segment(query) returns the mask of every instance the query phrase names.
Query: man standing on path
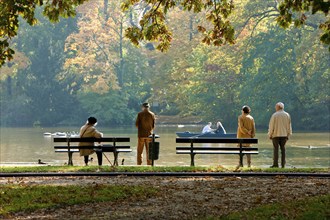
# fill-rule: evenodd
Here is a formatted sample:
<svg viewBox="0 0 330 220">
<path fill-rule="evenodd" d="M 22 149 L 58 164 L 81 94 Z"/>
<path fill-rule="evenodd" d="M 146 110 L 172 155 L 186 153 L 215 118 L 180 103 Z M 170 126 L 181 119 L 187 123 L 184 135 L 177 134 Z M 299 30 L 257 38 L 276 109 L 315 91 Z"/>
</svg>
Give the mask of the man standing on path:
<svg viewBox="0 0 330 220">
<path fill-rule="evenodd" d="M 136 126 L 138 129 L 138 136 L 137 157 L 137 165 L 141 165 L 142 163 L 142 156 L 144 147 L 145 145 L 146 149 L 147 165 L 151 165 L 151 161 L 148 156 L 149 150 L 149 144 L 152 140 L 152 139 L 148 137 L 151 135 L 153 130 L 155 126 L 155 115 L 149 110 L 150 106 L 149 103 L 143 103 L 141 112 L 139 112 L 136 121 Z"/>
<path fill-rule="evenodd" d="M 278 102 L 275 106 L 276 111 L 272 116 L 269 123 L 269 129 L 268 134 L 273 143 L 273 164 L 270 168 L 278 167 L 278 156 L 279 146 L 281 149 L 281 167 L 284 168 L 286 163 L 285 158 L 286 157 L 285 150 L 285 145 L 291 134 L 292 136 L 292 131 L 291 120 L 290 115 L 286 112 L 284 110 L 284 105 L 282 102 Z"/>
</svg>

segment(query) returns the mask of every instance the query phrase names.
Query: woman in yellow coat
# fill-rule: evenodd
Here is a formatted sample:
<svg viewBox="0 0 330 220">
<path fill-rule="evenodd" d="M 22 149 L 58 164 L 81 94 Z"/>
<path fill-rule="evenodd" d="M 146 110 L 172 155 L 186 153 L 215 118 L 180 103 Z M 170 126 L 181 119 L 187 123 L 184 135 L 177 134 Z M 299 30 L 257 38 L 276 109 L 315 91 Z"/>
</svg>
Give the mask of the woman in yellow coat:
<svg viewBox="0 0 330 220">
<path fill-rule="evenodd" d="M 242 107 L 242 114 L 238 117 L 238 121 L 237 138 L 254 138 L 255 136 L 255 123 L 253 117 L 250 115 L 251 109 L 250 107 L 245 105 L 245 106 Z M 247 158 L 248 167 L 251 167 L 251 155 L 247 154 L 246 156 Z M 243 144 L 244 147 L 249 147 L 252 145 L 248 144 Z"/>
<path fill-rule="evenodd" d="M 103 134 L 96 130 L 95 126 L 97 122 L 97 119 L 93 117 L 89 117 L 86 124 L 80 128 L 80 138 L 100 138 L 104 135 Z M 86 166 L 88 165 L 89 157 L 89 155 L 93 154 L 95 151 L 92 149 L 80 149 L 80 156 L 84 156 L 84 161 Z M 99 165 L 102 165 L 102 151 L 96 151 L 97 156 Z M 78 146 L 94 146 L 94 143 L 92 142 L 79 142 Z"/>
</svg>

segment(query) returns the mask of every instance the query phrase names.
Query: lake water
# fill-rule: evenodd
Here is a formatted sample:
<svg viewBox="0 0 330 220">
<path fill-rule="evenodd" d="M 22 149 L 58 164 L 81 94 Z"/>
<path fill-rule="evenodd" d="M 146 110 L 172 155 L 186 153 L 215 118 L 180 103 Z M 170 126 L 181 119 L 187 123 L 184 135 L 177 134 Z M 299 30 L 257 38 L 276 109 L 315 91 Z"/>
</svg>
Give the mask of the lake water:
<svg viewBox="0 0 330 220">
<path fill-rule="evenodd" d="M 55 132 L 59 131 L 63 132 L 78 131 L 78 127 L 72 128 L 67 127 L 63 128 L 0 128 L 0 165 L 25 164 L 29 164 L 36 163 L 38 159 L 53 165 L 64 165 L 67 161 L 67 154 L 63 153 L 55 153 L 53 148 L 54 144 L 51 137 L 44 137 L 43 132 Z M 330 133 L 295 133 L 287 144 L 287 167 L 330 167 Z M 201 127 L 187 126 L 183 128 L 173 127 L 157 127 L 156 133 L 160 135 L 160 156 L 159 160 L 155 161 L 155 165 L 167 165 L 171 166 L 180 165 L 190 165 L 190 155 L 177 155 L 175 149 L 176 146 L 175 139 L 177 131 L 200 131 Z M 136 144 L 137 142 L 136 129 L 132 127 L 110 128 L 100 128 L 97 129 L 104 133 L 104 137 L 121 136 L 127 136 L 131 138 L 132 153 L 125 153 L 119 154 L 119 161 L 125 157 L 125 165 L 136 165 Z M 269 167 L 272 163 L 272 145 L 266 133 L 258 133 L 256 137 L 259 139 L 259 155 L 252 156 L 252 165 L 258 167 Z M 196 155 L 195 160 L 195 165 L 209 165 L 236 166 L 238 163 L 238 155 Z M 74 165 L 83 165 L 83 158 L 76 153 L 73 159 Z M 96 155 L 91 155 L 95 159 L 92 164 L 97 165 Z M 104 165 L 109 164 L 104 157 Z M 107 157 L 113 158 L 112 154 Z"/>
</svg>

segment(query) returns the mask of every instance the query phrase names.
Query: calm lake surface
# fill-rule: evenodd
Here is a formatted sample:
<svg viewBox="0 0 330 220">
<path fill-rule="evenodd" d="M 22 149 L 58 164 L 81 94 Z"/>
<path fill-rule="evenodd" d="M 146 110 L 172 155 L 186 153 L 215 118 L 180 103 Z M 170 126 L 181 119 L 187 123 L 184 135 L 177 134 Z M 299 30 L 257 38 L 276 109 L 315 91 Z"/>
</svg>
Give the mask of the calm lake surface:
<svg viewBox="0 0 330 220">
<path fill-rule="evenodd" d="M 38 159 L 53 165 L 64 165 L 67 161 L 67 154 L 63 153 L 55 153 L 53 148 L 54 144 L 51 137 L 44 137 L 43 132 L 64 132 L 79 131 L 79 127 L 65 127 L 61 128 L 0 128 L 0 165 L 7 165 L 20 164 L 24 165 L 36 163 Z M 287 167 L 330 167 L 330 133 L 294 133 L 287 145 Z M 171 166 L 180 165 L 190 165 L 190 155 L 176 155 L 175 148 L 176 146 L 175 139 L 177 131 L 201 131 L 200 127 L 187 126 L 183 128 L 178 127 L 157 127 L 156 133 L 160 135 L 160 156 L 159 160 L 155 161 L 155 165 L 167 165 Z M 132 153 L 125 153 L 119 154 L 119 162 L 123 157 L 125 160 L 125 165 L 136 165 L 136 155 L 137 131 L 134 127 L 106 128 L 98 127 L 99 131 L 103 132 L 105 137 L 122 136 L 127 136 L 131 138 Z M 259 139 L 259 155 L 252 156 L 252 165 L 258 167 L 269 167 L 272 163 L 272 145 L 266 133 L 258 133 L 256 137 Z M 203 165 L 209 165 L 236 166 L 238 163 L 238 156 L 232 155 L 196 155 L 195 160 L 196 166 Z M 73 159 L 74 165 L 83 165 L 83 158 L 76 153 Z M 95 160 L 91 163 L 97 165 L 96 155 L 91 155 Z M 112 153 L 108 153 L 108 158 L 113 159 Z M 108 165 L 107 161 L 104 157 L 104 165 Z M 179 145 L 184 147 L 184 144 Z"/>
</svg>

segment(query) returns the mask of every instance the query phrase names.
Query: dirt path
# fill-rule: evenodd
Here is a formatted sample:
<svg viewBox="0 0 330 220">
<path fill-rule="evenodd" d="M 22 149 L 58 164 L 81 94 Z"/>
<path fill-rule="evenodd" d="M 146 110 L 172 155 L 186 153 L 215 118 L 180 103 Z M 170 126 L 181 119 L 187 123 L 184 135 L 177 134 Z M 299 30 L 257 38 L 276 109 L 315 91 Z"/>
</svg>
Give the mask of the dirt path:
<svg viewBox="0 0 330 220">
<path fill-rule="evenodd" d="M 137 201 L 136 199 L 120 201 L 115 203 L 111 202 L 92 204 L 77 205 L 65 208 L 60 208 L 49 210 L 41 210 L 31 213 L 19 213 L 12 219 L 198 219 L 209 216 L 222 216 L 238 210 L 244 210 L 252 208 L 262 204 L 269 204 L 277 202 L 286 203 L 284 202 L 320 195 L 329 194 L 330 180 L 325 178 L 321 179 L 313 178 L 286 178 L 282 177 L 270 178 L 238 178 L 234 177 L 222 178 L 173 178 L 151 177 L 146 178 L 124 177 L 108 178 L 110 177 L 79 177 L 51 178 L 39 177 L 37 178 L 0 178 L 0 184 L 17 184 L 21 183 L 28 184 L 51 184 L 57 185 L 80 184 L 100 184 L 123 185 L 149 185 L 159 189 L 158 194 L 153 198 L 149 198 L 143 201 Z"/>
</svg>

